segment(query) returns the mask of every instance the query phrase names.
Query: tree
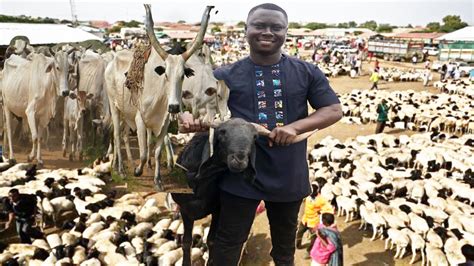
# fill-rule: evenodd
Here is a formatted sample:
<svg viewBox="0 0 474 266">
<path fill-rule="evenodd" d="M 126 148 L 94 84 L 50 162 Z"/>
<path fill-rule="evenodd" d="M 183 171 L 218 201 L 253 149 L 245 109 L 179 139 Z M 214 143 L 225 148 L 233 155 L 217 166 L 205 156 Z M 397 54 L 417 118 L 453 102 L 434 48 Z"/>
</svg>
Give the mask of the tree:
<svg viewBox="0 0 474 266">
<path fill-rule="evenodd" d="M 413 28 L 412 24 L 409 24 L 405 27 L 409 28 Z"/>
<path fill-rule="evenodd" d="M 135 28 L 140 26 L 140 24 L 143 24 L 137 21 L 133 20 L 129 22 L 124 22 L 123 25 L 125 27 L 130 27 Z"/>
<path fill-rule="evenodd" d="M 393 27 L 389 24 L 380 24 L 377 29 L 377 32 L 392 32 Z"/>
<path fill-rule="evenodd" d="M 448 15 L 443 18 L 444 25 L 442 27 L 441 25 L 440 31 L 443 32 L 450 32 L 455 31 L 459 29 L 463 28 L 467 26 L 467 23 L 462 21 L 460 17 L 461 16 L 452 15 Z"/>
<path fill-rule="evenodd" d="M 180 20 L 176 22 L 179 24 L 184 24 L 187 22 L 183 20 Z"/>
<path fill-rule="evenodd" d="M 307 24 L 303 27 L 313 30 L 325 28 L 327 28 L 327 24 L 323 23 L 311 22 Z"/>
<path fill-rule="evenodd" d="M 360 28 L 367 28 L 373 31 L 375 31 L 377 28 L 377 23 L 373 20 L 369 20 L 371 21 L 367 21 L 359 25 Z"/>
<path fill-rule="evenodd" d="M 439 32 L 441 26 L 439 22 L 431 22 L 426 25 L 426 28 L 431 32 Z"/>
<path fill-rule="evenodd" d="M 245 27 L 246 23 L 243 21 L 239 21 L 236 26 L 239 27 Z"/>
<path fill-rule="evenodd" d="M 337 28 L 349 28 L 349 27 L 348 23 L 338 23 L 337 26 Z"/>
<path fill-rule="evenodd" d="M 301 28 L 301 25 L 299 23 L 295 22 L 291 22 L 288 24 L 288 28 L 292 28 L 297 29 Z"/>
<path fill-rule="evenodd" d="M 213 34 L 217 32 L 221 32 L 221 30 L 219 26 L 217 25 L 216 25 L 211 29 L 211 33 Z"/>
<path fill-rule="evenodd" d="M 357 27 L 357 23 L 354 21 L 349 21 L 348 24 L 349 28 L 353 28 Z"/>
</svg>

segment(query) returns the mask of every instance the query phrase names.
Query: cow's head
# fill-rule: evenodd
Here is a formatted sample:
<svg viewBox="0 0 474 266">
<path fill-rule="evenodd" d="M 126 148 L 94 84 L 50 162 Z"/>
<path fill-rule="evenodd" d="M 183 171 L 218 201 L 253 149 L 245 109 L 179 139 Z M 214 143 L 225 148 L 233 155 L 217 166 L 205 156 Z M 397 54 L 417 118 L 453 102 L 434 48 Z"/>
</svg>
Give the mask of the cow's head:
<svg viewBox="0 0 474 266">
<path fill-rule="evenodd" d="M 151 44 L 160 57 L 165 61 L 163 65 L 155 66 L 155 71 L 157 75 L 165 75 L 166 82 L 169 87 L 168 102 L 168 112 L 174 114 L 181 112 L 182 98 L 182 83 L 184 78 L 192 76 L 194 71 L 186 66 L 185 63 L 191 56 L 202 44 L 209 20 L 211 10 L 214 6 L 207 6 L 202 17 L 201 26 L 200 30 L 195 39 L 190 49 L 180 55 L 176 55 L 168 54 L 161 46 L 155 36 L 153 26 L 154 24 L 149 4 L 145 4 L 146 14 L 146 30 Z"/>
<path fill-rule="evenodd" d="M 75 49 L 73 46 L 66 51 L 61 50 L 56 52 L 55 53 L 56 68 L 58 72 L 58 83 L 61 94 L 64 97 L 68 95 L 71 89 L 69 85 L 70 79 L 70 74 L 73 74 L 74 67 L 75 66 L 70 64 L 70 60 L 69 58 L 71 54 Z"/>
<path fill-rule="evenodd" d="M 93 94 L 89 93 L 88 95 L 87 92 L 83 91 L 77 91 L 77 90 L 69 93 L 69 97 L 74 100 L 77 100 L 77 107 L 76 111 L 77 113 L 77 117 L 82 117 L 86 111 L 87 101 L 93 98 Z"/>
</svg>

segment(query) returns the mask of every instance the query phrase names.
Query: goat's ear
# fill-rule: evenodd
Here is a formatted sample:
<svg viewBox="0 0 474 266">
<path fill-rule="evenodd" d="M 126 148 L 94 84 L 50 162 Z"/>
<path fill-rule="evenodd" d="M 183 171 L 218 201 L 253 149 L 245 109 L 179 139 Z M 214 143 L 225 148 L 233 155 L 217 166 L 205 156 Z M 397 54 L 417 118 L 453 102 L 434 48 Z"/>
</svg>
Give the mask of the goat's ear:
<svg viewBox="0 0 474 266">
<path fill-rule="evenodd" d="M 192 76 L 194 76 L 194 70 L 190 68 L 185 68 L 184 71 L 185 76 L 188 78 Z"/>
<path fill-rule="evenodd" d="M 165 73 L 165 68 L 163 66 L 159 66 L 155 68 L 155 72 L 159 75 L 163 75 L 161 74 Z"/>
<path fill-rule="evenodd" d="M 263 185 L 255 178 L 256 176 L 256 169 L 255 165 L 256 157 L 256 148 L 255 143 L 252 147 L 251 153 L 249 157 L 249 163 L 247 169 L 244 170 L 243 174 L 243 178 L 252 185 L 256 187 L 258 189 L 262 191 L 264 190 Z"/>
</svg>

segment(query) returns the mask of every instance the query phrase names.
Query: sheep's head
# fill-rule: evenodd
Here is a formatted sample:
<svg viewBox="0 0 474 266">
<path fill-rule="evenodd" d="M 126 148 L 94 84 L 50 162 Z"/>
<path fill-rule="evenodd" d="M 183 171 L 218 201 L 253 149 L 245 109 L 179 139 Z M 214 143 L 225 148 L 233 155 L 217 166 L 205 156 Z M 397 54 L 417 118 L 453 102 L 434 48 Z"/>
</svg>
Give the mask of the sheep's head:
<svg viewBox="0 0 474 266">
<path fill-rule="evenodd" d="M 220 148 L 220 152 L 219 156 L 224 159 L 230 171 L 236 173 L 244 171 L 248 166 L 250 160 L 252 165 L 250 166 L 254 168 L 255 152 L 255 141 L 258 136 L 257 130 L 250 124 L 241 119 L 233 119 L 222 124 L 216 129 L 215 138 L 219 144 Z"/>
</svg>

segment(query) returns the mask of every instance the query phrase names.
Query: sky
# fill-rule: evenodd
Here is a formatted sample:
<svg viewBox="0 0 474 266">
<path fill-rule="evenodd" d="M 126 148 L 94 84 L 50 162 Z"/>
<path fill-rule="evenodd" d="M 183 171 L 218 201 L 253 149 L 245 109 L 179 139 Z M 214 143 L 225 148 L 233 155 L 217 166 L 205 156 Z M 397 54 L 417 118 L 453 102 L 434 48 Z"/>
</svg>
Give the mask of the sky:
<svg viewBox="0 0 474 266">
<path fill-rule="evenodd" d="M 374 19 L 378 24 L 385 23 L 400 26 L 405 26 L 409 24 L 425 26 L 429 22 L 442 22 L 442 18 L 447 15 L 459 15 L 461 19 L 470 25 L 474 25 L 474 0 L 383 0 L 333 0 L 291 1 L 276 0 L 271 2 L 279 5 L 288 12 L 289 21 L 303 23 L 313 21 L 327 23 L 336 23 L 352 21 L 359 23 Z M 215 5 L 219 14 L 211 13 L 211 22 L 221 22 L 236 23 L 245 19 L 250 8 L 265 1 L 257 1 L 241 0 L 237 1 L 221 0 L 196 1 L 172 0 L 148 0 L 144 2 L 134 0 L 74 0 L 78 20 L 105 20 L 112 23 L 119 20 L 128 21 L 132 20 L 143 21 L 145 12 L 143 2 L 152 4 L 153 17 L 155 22 L 167 21 L 174 22 L 181 20 L 188 22 L 199 22 L 206 5 Z M 7 15 L 22 15 L 47 17 L 71 20 L 71 13 L 70 0 L 50 0 L 44 1 L 40 0 L 34 1 L 28 0 L 0 0 L 0 14 Z"/>
</svg>

